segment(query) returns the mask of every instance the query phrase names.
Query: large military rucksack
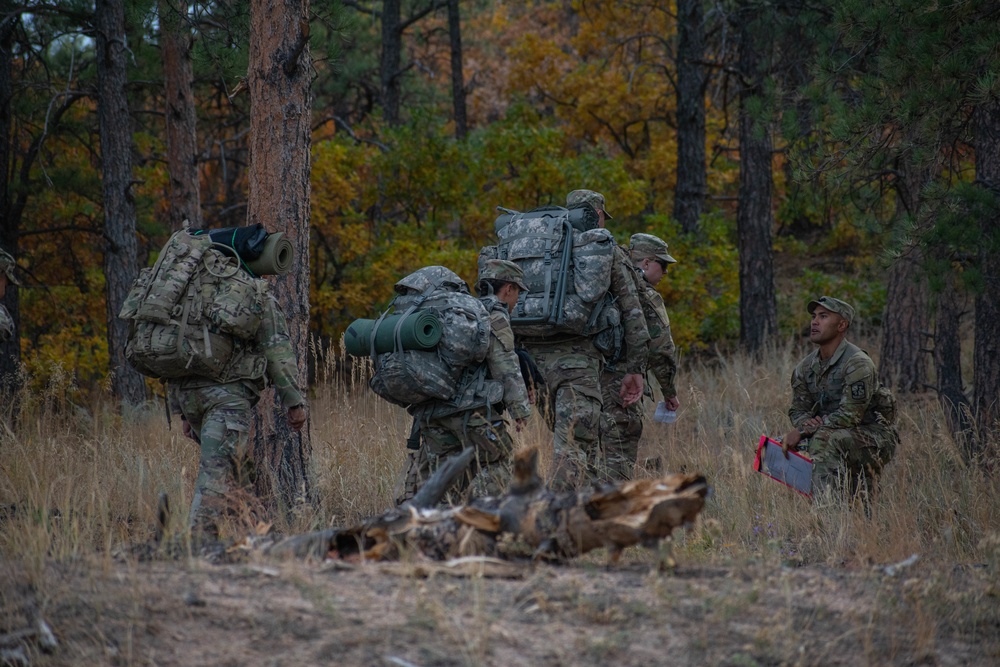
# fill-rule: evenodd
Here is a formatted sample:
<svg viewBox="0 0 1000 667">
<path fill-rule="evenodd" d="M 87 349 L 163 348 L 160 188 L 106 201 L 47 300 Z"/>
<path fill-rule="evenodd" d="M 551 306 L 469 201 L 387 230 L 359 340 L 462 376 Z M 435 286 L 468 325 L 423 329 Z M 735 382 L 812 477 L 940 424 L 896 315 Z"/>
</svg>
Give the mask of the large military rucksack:
<svg viewBox="0 0 1000 667">
<path fill-rule="evenodd" d="M 404 315 L 397 321 L 405 321 L 408 316 L 421 311 L 429 311 L 440 321 L 441 337 L 433 349 L 405 349 L 400 344 L 387 352 L 373 354 L 374 372 L 369 384 L 376 394 L 393 403 L 410 408 L 429 401 L 452 402 L 456 410 L 476 407 L 475 401 L 499 402 L 503 395 L 496 396 L 496 390 L 485 377 L 484 361 L 489 347 L 490 327 L 489 313 L 481 301 L 470 294 L 464 281 L 456 274 L 445 267 L 431 266 L 415 271 L 395 284 L 397 295 L 372 329 L 374 333 L 389 315 Z"/>
<path fill-rule="evenodd" d="M 222 382 L 238 379 L 255 379 L 263 376 L 267 364 L 262 356 L 248 353 L 249 345 L 260 325 L 267 293 L 267 283 L 252 277 L 241 268 L 239 257 L 214 242 L 208 234 L 196 235 L 183 230 L 174 234 L 167 242 L 154 266 L 143 269 L 131 288 L 118 317 L 130 321 L 130 331 L 125 352 L 126 359 L 140 374 L 159 379 L 175 379 L 196 376 Z"/>
<path fill-rule="evenodd" d="M 615 241 L 609 231 L 597 226 L 597 214 L 591 206 L 569 209 L 550 205 L 525 212 L 506 211 L 495 220 L 498 245 L 484 247 L 479 255 L 480 264 L 492 258 L 511 260 L 523 269 L 528 292 L 521 292 L 516 308 L 511 314 L 511 325 L 516 335 L 523 336 L 546 336 L 562 333 L 594 336 L 619 324 L 620 316 L 609 293 Z"/>
</svg>

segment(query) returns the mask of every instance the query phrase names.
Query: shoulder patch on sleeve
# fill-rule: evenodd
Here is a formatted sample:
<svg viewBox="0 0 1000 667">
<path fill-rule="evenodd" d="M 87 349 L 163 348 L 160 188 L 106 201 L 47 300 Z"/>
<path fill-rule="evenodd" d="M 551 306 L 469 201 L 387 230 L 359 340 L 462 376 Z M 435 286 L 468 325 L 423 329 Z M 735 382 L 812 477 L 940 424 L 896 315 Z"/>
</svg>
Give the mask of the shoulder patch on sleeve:
<svg viewBox="0 0 1000 667">
<path fill-rule="evenodd" d="M 867 397 L 867 392 L 866 383 L 863 381 L 859 381 L 854 383 L 850 386 L 851 391 L 851 395 L 853 399 L 863 399 Z"/>
</svg>

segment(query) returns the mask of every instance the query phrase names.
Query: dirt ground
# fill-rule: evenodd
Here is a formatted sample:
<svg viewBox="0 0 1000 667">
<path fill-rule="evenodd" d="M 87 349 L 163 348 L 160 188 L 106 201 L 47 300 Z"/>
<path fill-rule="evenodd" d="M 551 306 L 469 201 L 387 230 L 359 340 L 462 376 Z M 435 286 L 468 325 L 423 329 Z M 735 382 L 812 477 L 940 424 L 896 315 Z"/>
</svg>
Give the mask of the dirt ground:
<svg viewBox="0 0 1000 667">
<path fill-rule="evenodd" d="M 710 566 L 680 566 L 675 574 L 653 575 L 648 564 L 634 558 L 610 571 L 596 560 L 563 565 L 516 566 L 495 576 L 458 576 L 441 565 L 278 562 L 254 558 L 235 564 L 216 565 L 200 559 L 138 561 L 109 558 L 100 563 L 46 564 L 29 574 L 21 565 L 3 564 L 0 574 L 0 635 L 27 627 L 32 606 L 52 629 L 60 646 L 47 655 L 30 639 L 25 644 L 30 665 L 360 665 L 383 666 L 520 665 L 1000 665 L 1000 589 L 991 567 L 977 566 L 943 568 L 920 562 L 894 571 L 879 566 L 787 567 L 759 562 Z"/>
</svg>

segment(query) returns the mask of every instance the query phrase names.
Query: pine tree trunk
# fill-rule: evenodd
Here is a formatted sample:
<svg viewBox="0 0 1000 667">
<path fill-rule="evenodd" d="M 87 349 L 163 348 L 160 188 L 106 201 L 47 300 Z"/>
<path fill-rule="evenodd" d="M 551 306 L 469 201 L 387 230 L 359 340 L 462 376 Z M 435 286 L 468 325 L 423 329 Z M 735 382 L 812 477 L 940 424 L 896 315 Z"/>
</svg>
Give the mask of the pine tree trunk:
<svg viewBox="0 0 1000 667">
<path fill-rule="evenodd" d="M 468 128 L 463 69 L 463 55 L 461 37 L 461 26 L 459 6 L 459 0 L 448 0 L 448 19 L 451 59 L 453 103 L 456 137 L 461 140 L 467 136 Z"/>
<path fill-rule="evenodd" d="M 18 241 L 18 220 L 13 216 L 9 185 L 11 180 L 9 170 L 11 163 L 11 104 L 13 92 L 13 32 L 16 22 L 12 20 L 0 20 L 0 248 L 9 252 L 16 257 Z M 18 286 L 10 284 L 1 303 L 7 309 L 15 323 L 14 337 L 0 345 L 0 404 L 7 406 L 18 385 L 18 370 L 20 365 L 19 314 Z M 0 0 L 0 17 L 11 16 L 13 4 L 12 0 Z"/>
<path fill-rule="evenodd" d="M 898 392 L 914 393 L 923 391 L 928 381 L 928 356 L 923 351 L 926 336 L 929 331 L 929 296 L 927 282 L 922 272 L 923 252 L 916 243 L 908 243 L 889 269 L 886 306 L 883 318 L 881 352 L 879 362 L 879 376 L 881 381 Z M 923 188 L 930 178 L 930 170 L 905 164 L 898 169 L 901 175 L 896 184 L 897 225 L 916 216 L 920 203 Z"/>
<path fill-rule="evenodd" d="M 272 288 L 288 321 L 292 345 L 298 356 L 298 384 L 304 390 L 307 385 L 307 344 L 309 317 L 309 274 L 308 267 L 311 124 L 311 64 L 308 46 L 309 0 L 254 0 L 251 6 L 250 58 L 248 75 L 251 104 L 251 114 L 248 224 L 262 223 L 270 232 L 283 231 L 295 248 L 295 261 L 290 273 L 272 281 Z M 267 489 L 269 475 L 261 475 L 262 491 L 276 490 L 275 499 L 287 510 L 311 497 L 309 472 L 311 445 L 307 427 L 297 434 L 287 427 L 286 412 L 270 388 L 262 397 L 255 422 L 254 451 L 257 462 L 267 461 L 277 489 Z"/>
<path fill-rule="evenodd" d="M 975 340 L 973 381 L 974 387 L 974 407 L 979 431 L 992 458 L 1000 454 L 1000 395 L 1000 216 L 997 212 L 999 207 L 994 207 L 992 215 L 984 216 L 980 219 L 981 239 L 979 257 L 979 265 L 982 281 L 982 289 L 977 295 L 975 306 Z M 976 182 L 991 191 L 994 197 L 1000 199 L 1000 102 L 994 97 L 982 104 L 975 114 L 974 135 Z"/>
<path fill-rule="evenodd" d="M 159 0 L 159 13 L 166 100 L 165 122 L 169 181 L 169 223 L 172 230 L 181 229 L 185 220 L 189 220 L 192 227 L 201 228 L 200 193 L 195 105 L 192 88 L 193 74 L 191 58 L 192 36 L 181 12 L 185 11 L 186 5 L 177 5 L 169 0 Z"/>
<path fill-rule="evenodd" d="M 381 18 L 382 24 L 382 46 L 380 68 L 382 105 L 385 122 L 390 126 L 398 124 L 401 99 L 401 91 L 400 70 L 402 46 L 401 0 L 383 0 L 383 5 Z"/>
<path fill-rule="evenodd" d="M 137 404 L 145 400 L 145 384 L 142 377 L 125 362 L 124 353 L 128 330 L 128 324 L 117 315 L 131 285 L 138 273 L 135 205 L 131 189 L 132 171 L 131 148 L 131 122 L 125 88 L 127 82 L 126 61 L 129 52 L 126 43 L 124 8 L 122 0 L 96 0 L 96 56 L 99 93 L 99 116 L 105 224 L 104 261 L 108 350 L 112 376 L 111 387 L 115 396 L 128 404 Z"/>
<path fill-rule="evenodd" d="M 964 393 L 961 360 L 961 319 L 964 309 L 964 294 L 955 276 L 949 276 L 949 283 L 940 294 L 938 299 L 934 338 L 934 359 L 937 377 L 938 398 L 948 423 L 949 429 L 961 447 L 966 459 L 970 461 L 975 449 L 975 444 L 969 400 Z"/>
<path fill-rule="evenodd" d="M 685 233 L 697 232 L 707 190 L 706 161 L 705 94 L 706 77 L 701 62 L 704 57 L 704 15 L 701 0 L 678 0 L 677 107 L 677 168 L 673 215 Z"/>
<path fill-rule="evenodd" d="M 777 311 L 774 281 L 772 237 L 773 218 L 771 209 L 772 187 L 772 153 L 771 132 L 768 120 L 753 119 L 748 110 L 748 100 L 761 94 L 762 78 L 758 48 L 750 28 L 745 24 L 741 30 L 739 54 L 739 70 L 744 83 L 740 96 L 739 116 L 740 166 L 739 198 L 737 208 L 737 238 L 739 258 L 740 298 L 740 344 L 750 353 L 759 353 L 767 342 L 777 332 Z"/>
</svg>

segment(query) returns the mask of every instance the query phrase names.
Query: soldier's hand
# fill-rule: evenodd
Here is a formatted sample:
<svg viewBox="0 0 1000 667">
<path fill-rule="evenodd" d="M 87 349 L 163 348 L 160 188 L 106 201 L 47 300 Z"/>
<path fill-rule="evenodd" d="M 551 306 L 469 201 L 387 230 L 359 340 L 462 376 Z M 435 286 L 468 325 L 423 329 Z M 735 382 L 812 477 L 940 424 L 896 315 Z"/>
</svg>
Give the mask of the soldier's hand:
<svg viewBox="0 0 1000 667">
<path fill-rule="evenodd" d="M 288 425 L 291 430 L 295 432 L 300 431 L 306 422 L 307 412 L 304 405 L 297 406 L 289 407 L 287 414 Z"/>
<path fill-rule="evenodd" d="M 781 446 L 785 459 L 789 458 L 788 454 L 789 450 L 793 451 L 797 451 L 797 446 L 801 441 L 802 435 L 798 428 L 791 430 L 782 440 Z"/>
<path fill-rule="evenodd" d="M 802 433 L 809 435 L 814 434 L 823 424 L 823 418 L 820 416 L 815 416 L 806 420 L 802 425 Z"/>
<path fill-rule="evenodd" d="M 187 420 L 182 417 L 181 421 L 182 425 L 182 431 L 184 436 L 190 439 L 198 441 L 190 424 Z"/>
<path fill-rule="evenodd" d="M 679 401 L 677 397 L 673 397 L 664 399 L 665 407 L 670 410 L 676 411 L 679 407 Z"/>
<path fill-rule="evenodd" d="M 641 400 L 643 394 L 644 380 L 642 375 L 637 373 L 626 374 L 622 381 L 620 395 L 623 407 L 627 407 Z"/>
</svg>

